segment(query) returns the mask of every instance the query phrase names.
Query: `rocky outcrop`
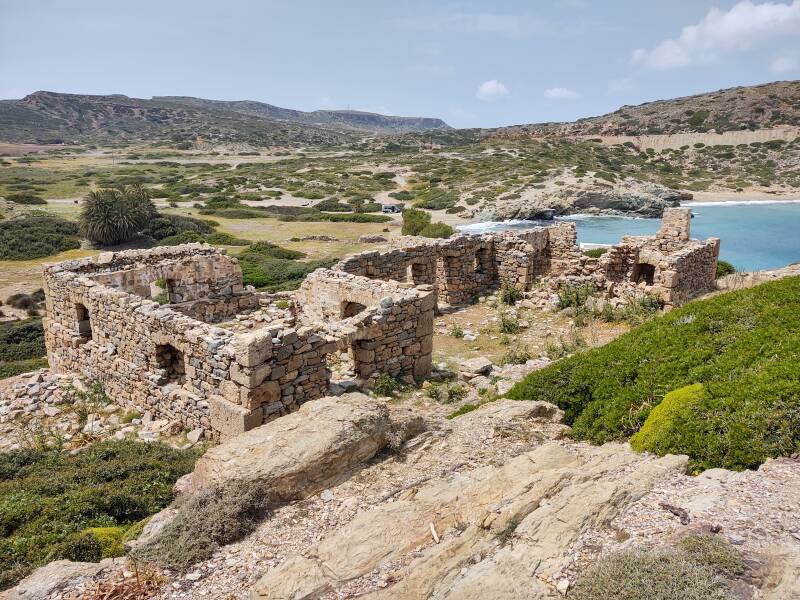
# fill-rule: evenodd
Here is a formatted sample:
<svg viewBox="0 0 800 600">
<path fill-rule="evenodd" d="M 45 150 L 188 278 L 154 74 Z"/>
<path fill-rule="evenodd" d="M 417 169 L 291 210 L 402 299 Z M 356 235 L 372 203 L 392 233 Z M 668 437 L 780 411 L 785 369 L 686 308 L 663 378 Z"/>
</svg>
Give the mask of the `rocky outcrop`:
<svg viewBox="0 0 800 600">
<path fill-rule="evenodd" d="M 542 189 L 533 189 L 525 191 L 519 198 L 511 199 L 499 198 L 492 207 L 486 209 L 481 216 L 491 220 L 522 219 L 548 219 L 554 216 L 580 213 L 599 214 L 626 214 L 644 217 L 660 217 L 666 208 L 678 206 L 680 202 L 691 199 L 691 194 L 677 191 L 661 185 L 629 178 L 613 183 L 587 177 L 580 181 L 574 180 L 562 185 L 547 185 Z"/>
<path fill-rule="evenodd" d="M 486 466 L 401 494 L 397 500 L 358 514 L 352 521 L 321 541 L 310 556 L 292 558 L 265 574 L 251 591 L 251 600 L 294 600 L 316 598 L 323 593 L 336 591 L 377 570 L 389 573 L 386 586 L 365 596 L 374 600 L 434 598 L 444 600 L 483 598 L 526 599 L 555 597 L 559 574 L 567 563 L 569 546 L 587 529 L 606 524 L 631 503 L 639 499 L 667 474 L 686 470 L 687 457 L 669 456 L 657 459 L 633 453 L 626 446 L 613 444 L 582 451 L 552 442 L 512 459 L 501 467 Z"/>
<path fill-rule="evenodd" d="M 49 563 L 39 568 L 13 588 L 0 595 L 5 600 L 44 600 L 60 590 L 65 589 L 72 581 L 81 578 L 94 576 L 104 568 L 104 564 L 98 563 L 72 562 L 68 560 L 58 560 Z"/>
<path fill-rule="evenodd" d="M 194 471 L 182 484 L 182 490 L 189 494 L 207 487 L 222 485 L 229 481 L 258 481 L 273 494 L 285 500 L 295 499 L 319 489 L 338 478 L 344 472 L 370 458 L 387 445 L 393 432 L 389 409 L 386 405 L 359 393 L 351 393 L 336 397 L 328 397 L 305 403 L 295 412 L 249 431 L 209 450 L 197 463 Z"/>
</svg>

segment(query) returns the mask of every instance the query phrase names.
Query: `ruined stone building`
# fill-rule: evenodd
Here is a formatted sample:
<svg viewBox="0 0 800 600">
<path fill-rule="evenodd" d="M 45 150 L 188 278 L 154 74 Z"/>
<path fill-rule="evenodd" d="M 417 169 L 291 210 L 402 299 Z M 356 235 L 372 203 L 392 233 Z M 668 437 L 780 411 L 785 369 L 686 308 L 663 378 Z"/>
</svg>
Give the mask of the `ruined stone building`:
<svg viewBox="0 0 800 600">
<path fill-rule="evenodd" d="M 277 310 L 269 296 L 244 287 L 238 261 L 221 250 L 199 244 L 112 253 L 50 265 L 44 271 L 47 314 L 44 323 L 49 364 L 56 372 L 75 372 L 102 383 L 107 394 L 119 405 L 175 421 L 185 428 L 203 428 L 211 438 L 226 437 L 248 430 L 328 393 L 331 375 L 327 360 L 332 353 L 347 350 L 355 375 L 363 380 L 383 372 L 397 377 L 423 379 L 431 372 L 434 310 L 437 304 L 460 305 L 505 283 L 527 290 L 541 282 L 591 281 L 611 295 L 643 290 L 658 296 L 668 305 L 680 304 L 695 294 L 713 288 L 719 240 L 689 240 L 689 209 L 668 210 L 657 236 L 625 238 L 599 259 L 585 257 L 576 245 L 575 225 L 563 223 L 524 232 L 455 237 L 443 240 L 403 237 L 396 247 L 383 252 L 367 252 L 346 259 L 331 269 L 319 269 L 307 277 L 285 310 Z M 254 317 L 250 327 L 236 326 L 243 314 Z M 268 317 L 254 318 L 267 309 Z"/>
</svg>

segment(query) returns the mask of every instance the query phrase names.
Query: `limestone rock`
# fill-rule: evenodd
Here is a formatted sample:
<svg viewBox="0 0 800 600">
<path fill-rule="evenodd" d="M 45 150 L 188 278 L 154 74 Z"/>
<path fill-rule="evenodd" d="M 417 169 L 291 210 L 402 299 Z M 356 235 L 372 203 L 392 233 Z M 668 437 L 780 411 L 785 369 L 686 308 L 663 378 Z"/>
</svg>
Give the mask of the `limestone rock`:
<svg viewBox="0 0 800 600">
<path fill-rule="evenodd" d="M 73 580 L 79 577 L 91 577 L 100 572 L 104 567 L 98 563 L 73 562 L 68 560 L 57 560 L 39 568 L 13 588 L 7 591 L 3 599 L 8 600 L 43 600 L 55 592 L 64 588 Z"/>
<path fill-rule="evenodd" d="M 349 468 L 368 459 L 387 445 L 391 428 L 388 407 L 357 392 L 336 397 L 307 402 L 295 412 L 249 431 L 208 451 L 198 462 L 186 489 L 193 491 L 234 480 L 243 481 L 258 480 L 278 498 L 294 499 L 322 488 Z"/>
<path fill-rule="evenodd" d="M 493 363 L 488 359 L 484 357 L 477 357 L 463 361 L 460 365 L 460 370 L 463 376 L 471 378 L 480 375 L 487 375 L 492 371 Z"/>
<path fill-rule="evenodd" d="M 633 453 L 626 445 L 610 444 L 581 453 L 555 443 L 547 443 L 498 467 L 486 466 L 430 484 L 416 491 L 399 496 L 397 500 L 363 512 L 320 542 L 313 554 L 318 567 L 312 569 L 306 561 L 286 563 L 262 576 L 254 589 L 252 598 L 276 600 L 286 597 L 272 593 L 286 581 L 303 581 L 305 572 L 322 573 L 332 589 L 365 576 L 414 552 L 410 562 L 395 573 L 396 584 L 364 596 L 373 600 L 396 600 L 500 598 L 509 599 L 551 598 L 559 593 L 534 575 L 542 573 L 553 579 L 568 563 L 570 544 L 588 529 L 607 524 L 629 504 L 638 499 L 671 472 L 685 470 L 688 458 L 672 456 L 659 458 Z M 506 402 L 496 408 L 498 417 L 513 410 L 556 414 L 543 403 Z M 432 523 L 442 538 L 440 544 L 430 544 Z M 313 588 L 320 591 L 324 586 L 315 578 Z"/>
</svg>

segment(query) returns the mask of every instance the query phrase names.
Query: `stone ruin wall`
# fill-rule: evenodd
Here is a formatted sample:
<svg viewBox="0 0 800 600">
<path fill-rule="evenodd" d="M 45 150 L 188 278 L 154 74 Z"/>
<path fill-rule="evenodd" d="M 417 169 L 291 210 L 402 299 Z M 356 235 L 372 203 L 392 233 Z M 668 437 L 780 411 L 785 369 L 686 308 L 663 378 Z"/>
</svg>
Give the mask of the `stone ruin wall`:
<svg viewBox="0 0 800 600">
<path fill-rule="evenodd" d="M 339 347 L 348 350 L 352 357 L 356 374 L 365 380 L 374 374 L 384 373 L 421 379 L 430 375 L 432 365 L 433 322 L 436 299 L 432 285 L 404 286 L 392 281 L 373 280 L 339 271 L 319 270 L 309 274 L 294 297 L 297 305 L 302 307 L 301 320 L 310 323 L 321 324 L 329 334 L 339 340 Z"/>
<path fill-rule="evenodd" d="M 517 234 L 510 232 L 436 240 L 406 237 L 388 251 L 363 253 L 340 262 L 334 269 L 320 269 L 309 275 L 293 297 L 294 320 L 239 333 L 213 324 L 257 309 L 264 296 L 244 287 L 239 262 L 222 251 L 200 244 L 103 254 L 47 267 L 44 272 L 47 313 L 44 324 L 49 363 L 55 372 L 75 372 L 102 383 L 109 397 L 124 407 L 177 422 L 186 429 L 202 428 L 212 438 L 232 436 L 295 409 L 302 403 L 328 394 L 331 374 L 325 356 L 347 349 L 359 378 L 366 379 L 384 372 L 405 379 L 426 377 L 431 371 L 433 318 L 437 303 L 461 305 L 508 282 L 526 291 L 539 282 L 552 286 L 564 281 L 593 283 L 616 297 L 644 292 L 658 294 L 668 306 L 683 303 L 698 293 L 713 288 L 720 240 L 713 238 L 703 242 L 689 239 L 689 209 L 670 209 L 657 236 L 626 238 L 599 259 L 585 257 L 577 247 L 574 223 L 562 223 Z"/>
<path fill-rule="evenodd" d="M 655 236 L 625 236 L 619 245 L 613 247 L 599 259 L 599 265 L 607 282 L 613 284 L 618 295 L 632 295 L 637 291 L 645 291 L 659 297 L 668 307 L 679 306 L 698 294 L 715 289 L 716 267 L 719 255 L 720 240 L 714 237 L 704 241 L 691 240 L 691 210 L 687 208 L 672 208 L 665 210 L 660 228 Z"/>
<path fill-rule="evenodd" d="M 433 284 L 439 302 L 451 305 L 465 304 L 479 296 L 497 288 L 502 280 L 527 290 L 537 277 L 580 272 L 581 254 L 577 245 L 574 225 L 570 223 L 559 223 L 550 227 L 517 233 L 511 232 L 468 236 L 462 235 L 447 239 L 433 240 L 425 238 L 405 237 L 398 241 L 399 247 L 383 252 L 375 251 L 359 254 L 341 261 L 334 269 L 373 279 L 391 280 L 410 283 L 414 285 Z"/>
<path fill-rule="evenodd" d="M 44 270 L 47 316 L 44 320 L 45 338 L 51 368 L 59 373 L 74 372 L 102 383 L 107 394 L 120 406 L 176 422 L 186 429 L 202 428 L 212 438 L 232 436 L 297 408 L 303 402 L 327 395 L 331 375 L 324 358 L 350 340 L 362 374 L 385 370 L 394 374 L 425 377 L 431 369 L 433 290 L 400 290 L 386 283 L 368 299 L 362 295 L 356 298 L 371 305 L 365 314 L 353 321 L 349 335 L 305 315 L 300 327 L 287 327 L 279 324 L 239 334 L 202 321 L 249 310 L 258 305 L 258 295 L 243 288 L 239 262 L 210 247 L 194 244 L 153 250 L 103 254 L 95 259 L 87 258 L 48 267 Z M 317 275 L 304 284 L 309 299 L 322 298 L 323 279 Z M 155 300 L 163 288 L 151 284 L 166 280 L 170 303 L 162 305 Z M 349 282 L 352 289 L 367 288 L 375 282 L 355 277 Z"/>
</svg>

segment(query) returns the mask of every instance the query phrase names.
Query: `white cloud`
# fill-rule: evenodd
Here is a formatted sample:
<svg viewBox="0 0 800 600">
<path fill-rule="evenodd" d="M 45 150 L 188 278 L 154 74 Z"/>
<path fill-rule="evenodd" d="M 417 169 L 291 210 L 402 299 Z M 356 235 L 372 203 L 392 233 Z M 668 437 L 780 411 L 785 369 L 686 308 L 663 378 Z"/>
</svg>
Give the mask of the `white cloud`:
<svg viewBox="0 0 800 600">
<path fill-rule="evenodd" d="M 800 0 L 793 0 L 790 4 L 767 2 L 758 4 L 746 0 L 735 4 L 728 12 L 713 7 L 699 23 L 684 27 L 679 37 L 665 40 L 650 50 L 638 49 L 632 52 L 632 62 L 649 69 L 664 70 L 712 62 L 727 54 L 743 51 L 768 40 L 772 40 L 780 36 L 800 34 Z"/>
<path fill-rule="evenodd" d="M 798 70 L 800 67 L 800 60 L 794 56 L 781 56 L 773 60 L 770 65 L 771 72 L 777 74 L 782 74 Z"/>
<path fill-rule="evenodd" d="M 479 86 L 476 92 L 476 98 L 485 101 L 493 101 L 506 96 L 510 93 L 507 87 L 496 79 L 486 81 Z"/>
<path fill-rule="evenodd" d="M 554 87 L 544 90 L 543 95 L 546 99 L 561 100 L 571 100 L 580 98 L 581 96 L 578 92 L 562 87 Z"/>
</svg>

